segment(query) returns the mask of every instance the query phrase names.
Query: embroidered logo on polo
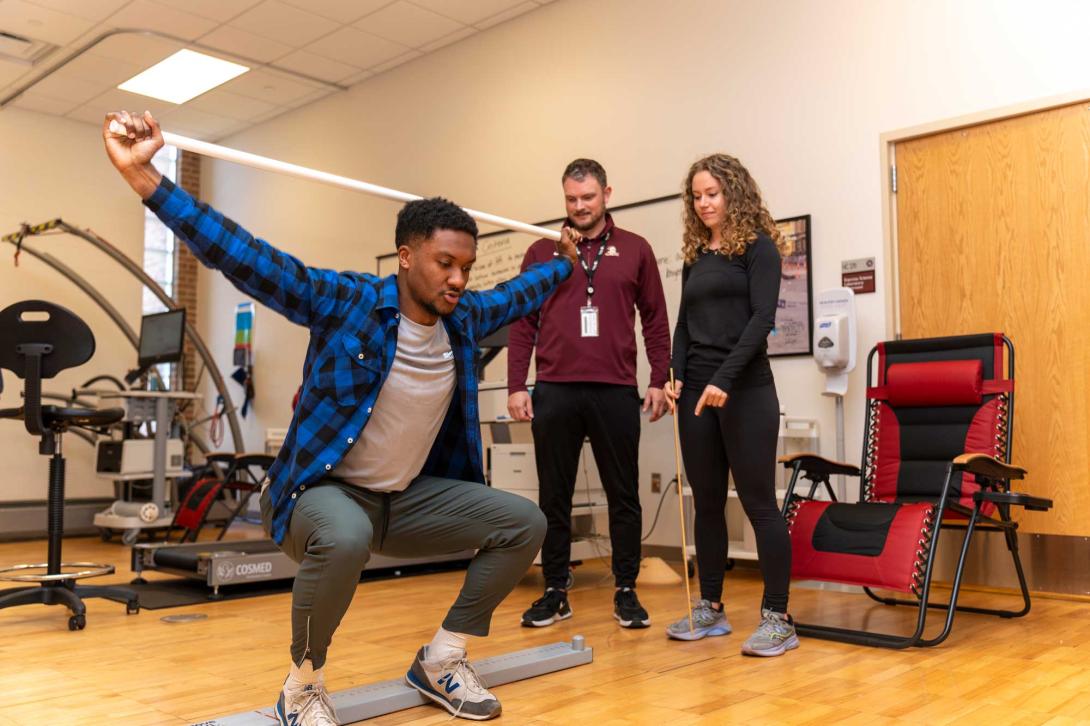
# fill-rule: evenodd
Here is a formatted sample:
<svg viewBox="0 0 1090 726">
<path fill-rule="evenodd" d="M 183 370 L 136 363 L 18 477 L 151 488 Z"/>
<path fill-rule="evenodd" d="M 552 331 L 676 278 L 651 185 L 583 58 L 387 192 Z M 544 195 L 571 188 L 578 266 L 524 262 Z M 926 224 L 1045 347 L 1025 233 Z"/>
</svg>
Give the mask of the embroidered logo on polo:
<svg viewBox="0 0 1090 726">
<path fill-rule="evenodd" d="M 615 246 L 611 245 L 607 247 L 605 253 L 604 251 L 604 256 L 616 257 L 620 256 L 619 252 Z"/>
</svg>

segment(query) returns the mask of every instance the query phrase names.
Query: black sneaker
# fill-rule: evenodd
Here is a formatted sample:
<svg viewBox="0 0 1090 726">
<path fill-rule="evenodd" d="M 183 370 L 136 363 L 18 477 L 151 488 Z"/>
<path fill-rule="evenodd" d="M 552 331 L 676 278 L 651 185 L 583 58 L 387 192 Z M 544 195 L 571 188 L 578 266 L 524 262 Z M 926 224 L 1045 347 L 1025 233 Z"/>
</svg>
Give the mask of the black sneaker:
<svg viewBox="0 0 1090 726">
<path fill-rule="evenodd" d="M 546 589 L 543 597 L 535 601 L 529 609 L 523 614 L 521 623 L 525 627 L 543 627 L 551 625 L 560 620 L 569 619 L 573 614 L 565 592 L 551 587 Z"/>
<path fill-rule="evenodd" d="M 616 591 L 615 598 L 615 608 L 614 617 L 622 627 L 635 629 L 650 627 L 650 618 L 647 612 L 640 603 L 635 592 L 632 588 L 624 587 Z"/>
</svg>

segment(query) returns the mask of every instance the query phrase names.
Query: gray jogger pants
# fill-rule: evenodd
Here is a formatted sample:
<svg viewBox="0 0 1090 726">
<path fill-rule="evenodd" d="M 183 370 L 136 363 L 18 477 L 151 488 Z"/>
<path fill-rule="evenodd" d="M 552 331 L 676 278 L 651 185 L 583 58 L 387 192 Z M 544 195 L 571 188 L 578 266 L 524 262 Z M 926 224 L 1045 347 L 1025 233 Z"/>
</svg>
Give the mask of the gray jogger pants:
<svg viewBox="0 0 1090 726">
<path fill-rule="evenodd" d="M 416 557 L 476 549 L 459 595 L 441 625 L 447 630 L 477 636 L 487 635 L 493 611 L 525 574 L 544 539 L 546 520 L 538 507 L 530 500 L 476 483 L 422 476 L 401 492 L 379 493 L 328 479 L 307 488 L 298 499 L 281 549 L 300 565 L 293 587 L 291 659 L 297 664 L 310 657 L 314 669 L 323 667 L 333 634 L 352 600 L 362 570 L 373 551 L 396 557 Z M 266 490 L 260 499 L 262 520 L 268 531 L 271 509 Z"/>
</svg>

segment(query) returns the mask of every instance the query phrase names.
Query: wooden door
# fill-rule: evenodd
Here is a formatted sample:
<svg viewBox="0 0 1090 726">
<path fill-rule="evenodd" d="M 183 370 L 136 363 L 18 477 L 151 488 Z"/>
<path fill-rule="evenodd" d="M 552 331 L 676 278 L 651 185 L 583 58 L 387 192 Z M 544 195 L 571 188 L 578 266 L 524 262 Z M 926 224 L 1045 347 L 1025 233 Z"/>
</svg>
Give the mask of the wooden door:
<svg viewBox="0 0 1090 726">
<path fill-rule="evenodd" d="M 1015 424 L 1012 460 L 1030 470 L 1023 491 L 1052 498 L 1057 506 L 1049 513 L 1026 512 L 1020 516 L 1022 532 L 1090 536 L 1090 355 L 1090 109 L 1090 104 L 1084 102 L 900 142 L 895 145 L 897 232 L 901 334 L 908 338 L 1002 330 L 1013 340 L 1016 352 Z"/>
</svg>

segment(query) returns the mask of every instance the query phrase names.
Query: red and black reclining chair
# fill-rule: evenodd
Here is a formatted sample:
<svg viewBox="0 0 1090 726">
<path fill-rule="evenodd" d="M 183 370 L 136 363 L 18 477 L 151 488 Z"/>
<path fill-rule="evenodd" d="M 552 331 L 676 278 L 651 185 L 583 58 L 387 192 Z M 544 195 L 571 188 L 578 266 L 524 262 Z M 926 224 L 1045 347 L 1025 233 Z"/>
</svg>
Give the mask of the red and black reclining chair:
<svg viewBox="0 0 1090 726">
<path fill-rule="evenodd" d="M 1014 349 L 1003 334 L 975 335 L 883 342 L 868 355 L 866 423 L 864 433 L 862 469 L 805 453 L 780 459 L 793 473 L 783 508 L 792 537 L 792 579 L 830 581 L 863 587 L 868 596 L 886 605 L 911 605 L 918 608 L 916 630 L 909 636 L 797 623 L 799 634 L 860 644 L 896 648 L 937 645 L 948 637 L 956 610 L 1019 618 L 1030 611 L 1030 598 L 1019 555 L 1016 528 L 1010 514 L 1013 505 L 1043 512 L 1051 507 L 1052 501 L 1010 491 L 1010 481 L 1024 478 L 1026 470 L 1010 464 L 1014 403 Z M 1011 555 L 1024 600 L 1020 611 L 957 606 L 957 601 L 969 543 L 976 530 L 1002 532 Z M 966 531 L 951 585 L 950 603 L 929 602 L 940 528 Z M 813 496 L 820 486 L 835 500 L 828 478 L 834 475 L 860 476 L 861 502 L 816 501 Z M 947 610 L 944 628 L 936 637 L 923 638 L 928 608 Z M 911 593 L 916 599 L 880 597 L 873 589 Z M 800 477 L 810 482 L 807 495 L 795 494 Z"/>
</svg>

